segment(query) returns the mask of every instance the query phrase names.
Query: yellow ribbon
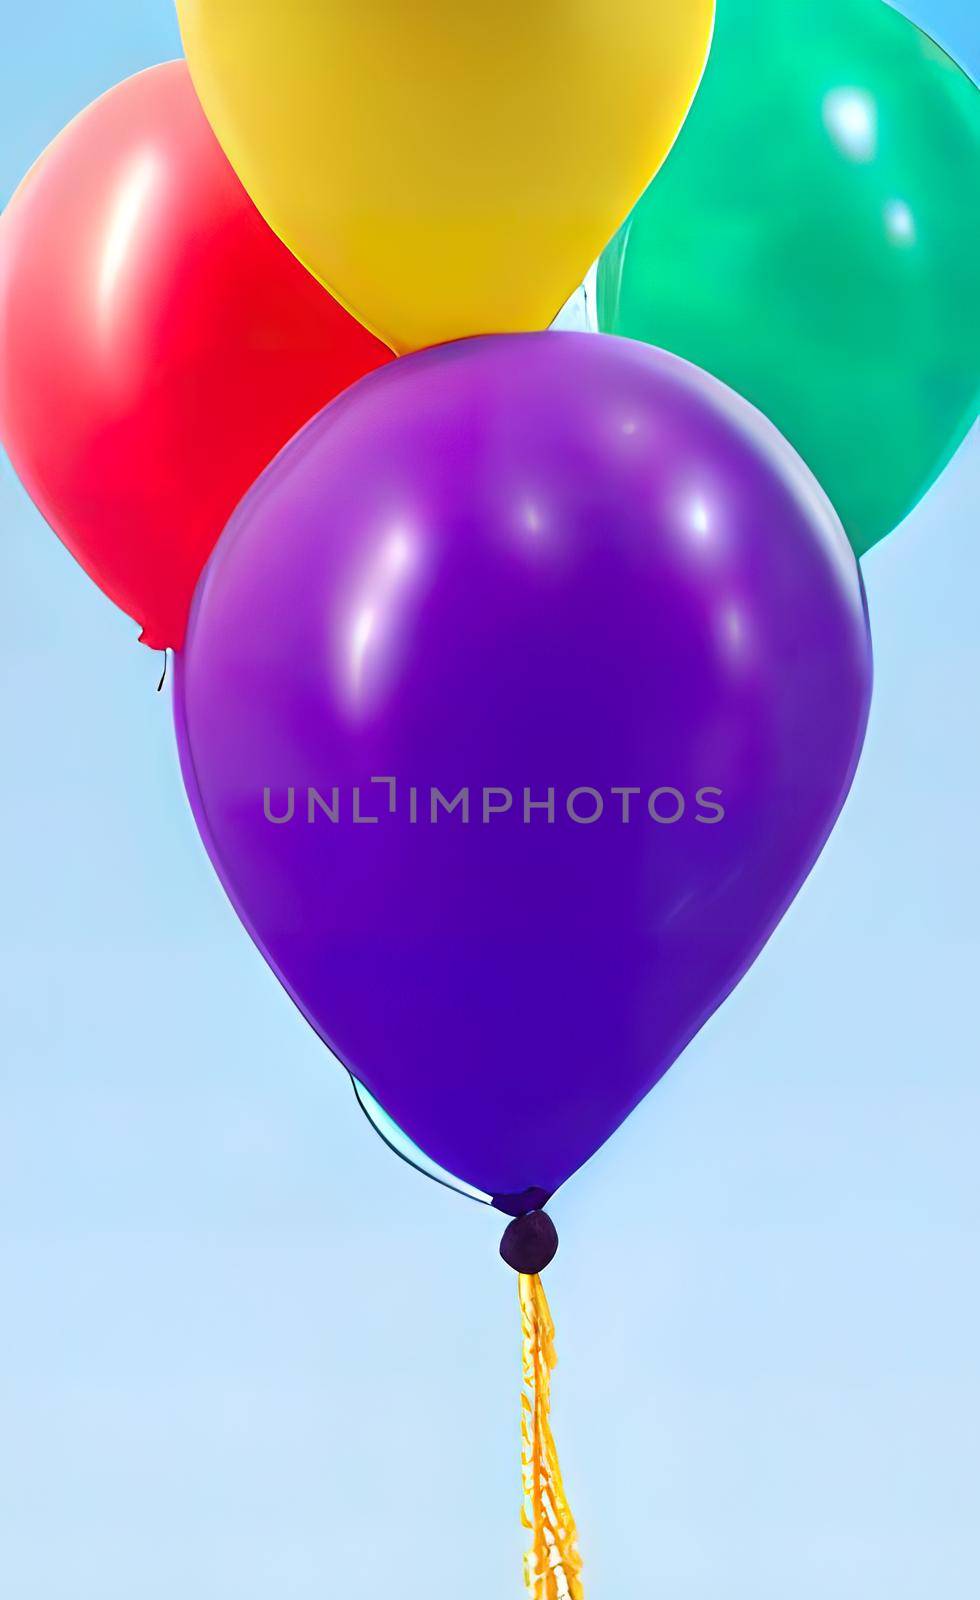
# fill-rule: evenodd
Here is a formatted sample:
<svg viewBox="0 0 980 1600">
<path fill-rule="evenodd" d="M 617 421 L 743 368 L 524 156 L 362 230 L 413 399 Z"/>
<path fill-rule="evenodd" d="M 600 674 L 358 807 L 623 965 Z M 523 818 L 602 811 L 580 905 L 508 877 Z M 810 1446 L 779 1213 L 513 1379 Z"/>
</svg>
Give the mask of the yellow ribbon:
<svg viewBox="0 0 980 1600">
<path fill-rule="evenodd" d="M 565 1492 L 559 1460 L 550 1422 L 551 1374 L 557 1364 L 553 1320 L 540 1276 L 519 1275 L 519 1292 L 523 1326 L 522 1465 L 524 1500 L 521 1522 L 532 1535 L 531 1547 L 525 1557 L 525 1583 L 532 1600 L 583 1600 L 582 1569 L 576 1525 Z"/>
</svg>

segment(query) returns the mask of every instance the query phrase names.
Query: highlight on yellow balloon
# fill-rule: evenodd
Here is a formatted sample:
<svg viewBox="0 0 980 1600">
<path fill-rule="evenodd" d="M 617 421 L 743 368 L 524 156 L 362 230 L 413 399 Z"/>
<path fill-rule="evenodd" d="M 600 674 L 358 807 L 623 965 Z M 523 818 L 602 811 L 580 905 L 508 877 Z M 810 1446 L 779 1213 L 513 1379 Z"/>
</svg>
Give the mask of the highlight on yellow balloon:
<svg viewBox="0 0 980 1600">
<path fill-rule="evenodd" d="M 682 124 L 700 81 L 710 42 L 715 0 L 350 0 L 176 0 L 187 57 L 205 111 L 248 192 L 283 241 L 350 310 L 399 352 L 477 333 L 539 329 L 550 323 L 661 164 Z"/>
</svg>

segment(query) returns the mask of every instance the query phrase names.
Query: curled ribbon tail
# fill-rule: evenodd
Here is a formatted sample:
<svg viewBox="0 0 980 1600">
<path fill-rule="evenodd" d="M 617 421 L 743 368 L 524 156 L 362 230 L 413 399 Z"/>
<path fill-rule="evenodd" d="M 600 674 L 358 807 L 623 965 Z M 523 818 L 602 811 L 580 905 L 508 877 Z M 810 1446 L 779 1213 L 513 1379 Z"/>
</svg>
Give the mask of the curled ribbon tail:
<svg viewBox="0 0 980 1600">
<path fill-rule="evenodd" d="M 584 1600 L 577 1529 L 565 1492 L 559 1460 L 550 1421 L 551 1374 L 557 1364 L 553 1320 L 540 1276 L 519 1275 L 519 1292 L 523 1326 L 522 1467 L 524 1497 L 522 1521 L 533 1537 L 525 1559 L 525 1581 L 530 1600 Z"/>
</svg>

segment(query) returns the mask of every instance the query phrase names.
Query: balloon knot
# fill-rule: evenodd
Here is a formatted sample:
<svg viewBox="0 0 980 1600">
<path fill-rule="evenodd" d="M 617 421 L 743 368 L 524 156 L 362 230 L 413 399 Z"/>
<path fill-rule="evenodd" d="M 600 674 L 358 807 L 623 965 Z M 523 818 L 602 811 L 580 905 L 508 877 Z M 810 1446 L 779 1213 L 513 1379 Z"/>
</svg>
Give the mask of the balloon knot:
<svg viewBox="0 0 980 1600">
<path fill-rule="evenodd" d="M 556 1255 L 559 1244 L 558 1233 L 550 1217 L 541 1209 L 518 1217 L 508 1225 L 501 1240 L 500 1257 L 521 1276 L 537 1276 L 549 1265 Z"/>
</svg>

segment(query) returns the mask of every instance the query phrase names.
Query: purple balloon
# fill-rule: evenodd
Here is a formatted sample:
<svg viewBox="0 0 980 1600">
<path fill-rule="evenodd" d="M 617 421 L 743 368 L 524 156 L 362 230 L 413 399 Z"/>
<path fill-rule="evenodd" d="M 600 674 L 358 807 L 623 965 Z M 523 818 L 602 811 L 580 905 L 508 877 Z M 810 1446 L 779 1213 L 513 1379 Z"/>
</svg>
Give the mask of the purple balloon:
<svg viewBox="0 0 980 1600">
<path fill-rule="evenodd" d="M 589 334 L 549 333 L 478 338 L 409 356 L 362 380 L 314 419 L 269 467 L 235 513 L 200 582 L 176 681 L 176 717 L 185 785 L 214 866 L 253 939 L 320 1037 L 429 1157 L 515 1212 L 540 1203 L 598 1149 L 663 1074 L 752 963 L 810 871 L 847 795 L 862 743 L 870 698 L 871 654 L 861 576 L 837 518 L 807 468 L 761 414 L 701 370 L 637 343 Z"/>
</svg>

